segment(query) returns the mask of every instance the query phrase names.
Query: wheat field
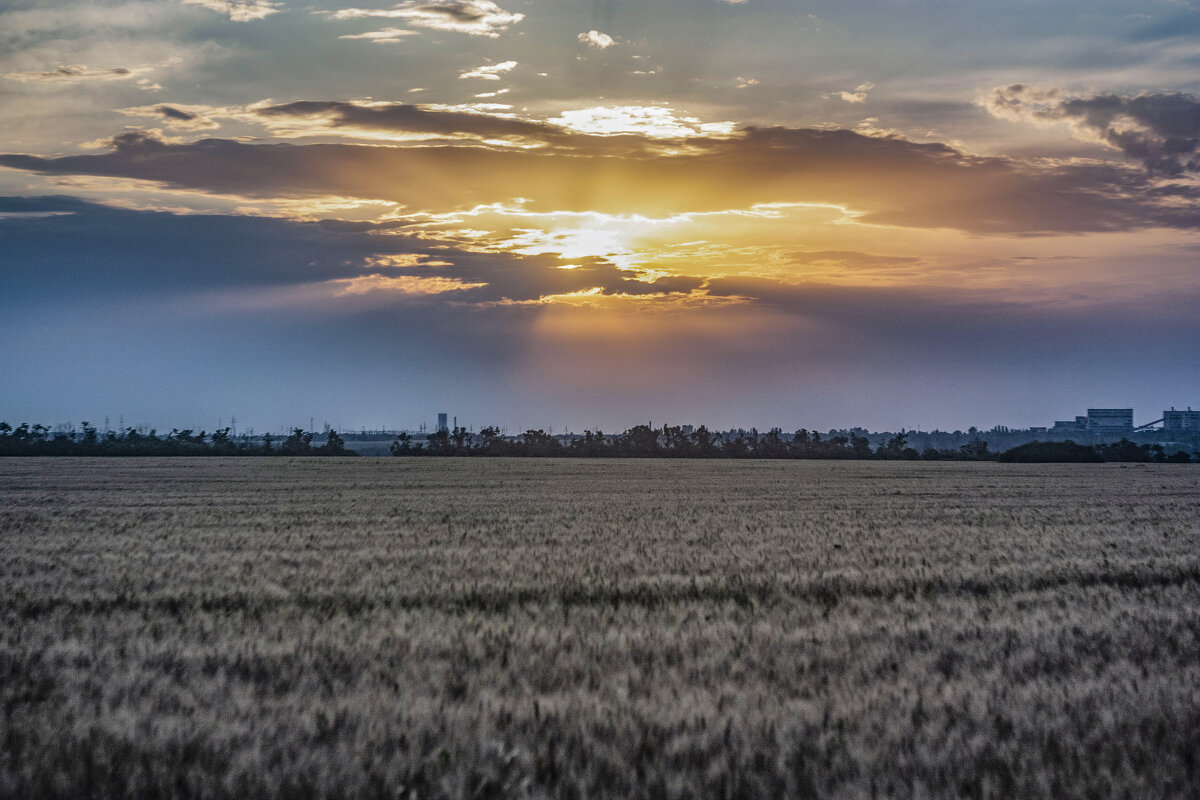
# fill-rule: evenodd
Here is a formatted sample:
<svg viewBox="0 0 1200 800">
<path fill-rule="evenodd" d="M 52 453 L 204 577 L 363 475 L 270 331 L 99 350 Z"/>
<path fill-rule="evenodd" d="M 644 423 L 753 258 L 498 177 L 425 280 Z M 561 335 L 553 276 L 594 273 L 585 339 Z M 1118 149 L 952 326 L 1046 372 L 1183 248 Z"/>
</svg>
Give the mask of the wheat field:
<svg viewBox="0 0 1200 800">
<path fill-rule="evenodd" d="M 1174 465 L 1000 465 L 992 463 L 467 459 L 137 459 L 0 459 L 0 796 L 28 798 L 1064 798 L 1200 797 L 1200 468 Z"/>
</svg>

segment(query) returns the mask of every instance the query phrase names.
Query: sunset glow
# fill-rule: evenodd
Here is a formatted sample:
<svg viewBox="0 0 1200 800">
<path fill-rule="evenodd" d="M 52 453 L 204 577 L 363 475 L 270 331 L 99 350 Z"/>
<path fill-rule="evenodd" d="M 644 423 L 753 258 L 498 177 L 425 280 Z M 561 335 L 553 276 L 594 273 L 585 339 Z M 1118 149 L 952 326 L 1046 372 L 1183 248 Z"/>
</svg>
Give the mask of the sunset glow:
<svg viewBox="0 0 1200 800">
<path fill-rule="evenodd" d="M 595 2 L 588 11 L 537 1 L 296 5 L 292 2 L 23 0 L 0 13 L 0 263 L 7 285 L 0 336 L 26 354 L 6 414 L 142 412 L 207 415 L 260 407 L 265 417 L 309 416 L 312 402 L 346 419 L 419 416 L 436 404 L 498 419 L 539 415 L 618 427 L 647 416 L 721 424 L 912 425 L 922 422 L 1042 424 L 1073 407 L 1196 403 L 1200 248 L 1200 79 L 1195 69 L 1200 12 L 1183 2 L 1068 4 L 1029 20 L 996 5 L 953 9 L 871 3 Z M 348 400 L 334 388 L 292 386 L 312 358 L 329 364 L 341 383 L 373 387 Z M 154 366 L 155 384 L 87 379 L 104 360 Z M 260 368 L 282 392 L 246 388 Z M 184 363 L 214 377 L 197 389 Z"/>
</svg>

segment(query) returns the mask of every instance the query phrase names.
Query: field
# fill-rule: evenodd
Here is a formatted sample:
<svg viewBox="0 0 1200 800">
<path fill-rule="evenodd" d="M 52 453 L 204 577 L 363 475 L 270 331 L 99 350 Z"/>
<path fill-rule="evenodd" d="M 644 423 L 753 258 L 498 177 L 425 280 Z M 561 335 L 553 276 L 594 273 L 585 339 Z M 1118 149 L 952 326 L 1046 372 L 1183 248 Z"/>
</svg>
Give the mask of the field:
<svg viewBox="0 0 1200 800">
<path fill-rule="evenodd" d="M 1168 465 L 1000 465 L 989 463 L 496 460 L 474 459 L 0 459 L 0 797 L 420 798 L 866 798 L 1155 798 L 1200 796 L 1200 468 Z"/>
</svg>

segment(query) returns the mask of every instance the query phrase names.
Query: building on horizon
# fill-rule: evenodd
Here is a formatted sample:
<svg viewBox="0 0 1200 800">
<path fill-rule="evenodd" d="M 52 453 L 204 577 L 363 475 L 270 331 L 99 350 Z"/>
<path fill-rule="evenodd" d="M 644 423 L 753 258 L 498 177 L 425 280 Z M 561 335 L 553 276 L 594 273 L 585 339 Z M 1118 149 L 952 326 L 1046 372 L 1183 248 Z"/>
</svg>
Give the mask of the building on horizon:
<svg viewBox="0 0 1200 800">
<path fill-rule="evenodd" d="M 448 413 L 444 412 L 439 412 L 437 416 L 437 432 L 449 432 L 448 421 Z"/>
<path fill-rule="evenodd" d="M 1099 432 L 1109 432 L 1132 431 L 1133 427 L 1133 408 L 1115 409 L 1100 409 L 1088 408 L 1086 419 L 1087 430 Z"/>
<path fill-rule="evenodd" d="M 1163 430 L 1180 431 L 1200 431 L 1200 411 L 1195 411 L 1189 406 L 1186 411 L 1177 410 L 1173 407 L 1163 412 Z"/>
<path fill-rule="evenodd" d="M 1073 431 L 1103 433 L 1132 432 L 1133 428 L 1133 408 L 1088 408 L 1086 416 L 1077 416 L 1072 420 L 1063 420 L 1055 421 L 1053 431 Z"/>
</svg>

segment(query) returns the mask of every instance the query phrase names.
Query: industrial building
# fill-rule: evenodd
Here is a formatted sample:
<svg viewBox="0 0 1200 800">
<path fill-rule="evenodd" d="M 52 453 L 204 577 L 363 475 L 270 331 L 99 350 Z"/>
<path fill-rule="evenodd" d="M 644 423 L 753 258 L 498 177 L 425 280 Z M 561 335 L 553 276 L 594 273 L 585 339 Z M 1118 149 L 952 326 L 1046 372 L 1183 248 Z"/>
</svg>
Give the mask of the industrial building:
<svg viewBox="0 0 1200 800">
<path fill-rule="evenodd" d="M 1088 408 L 1086 416 L 1076 416 L 1074 420 L 1058 421 L 1054 423 L 1053 429 L 1057 431 L 1085 431 L 1099 433 L 1108 433 L 1131 432 L 1133 428 L 1133 408 L 1108 409 L 1100 408 Z"/>
<path fill-rule="evenodd" d="M 1110 432 L 1133 431 L 1133 408 L 1119 409 L 1093 409 L 1089 408 L 1087 412 L 1086 425 L 1088 430 L 1099 432 Z"/>
<path fill-rule="evenodd" d="M 1200 431 L 1200 411 L 1194 411 L 1189 406 L 1186 411 L 1177 410 L 1173 407 L 1163 412 L 1163 429 L 1173 431 Z"/>
<path fill-rule="evenodd" d="M 437 432 L 449 432 L 448 419 L 448 413 L 440 412 L 437 416 Z"/>
</svg>

